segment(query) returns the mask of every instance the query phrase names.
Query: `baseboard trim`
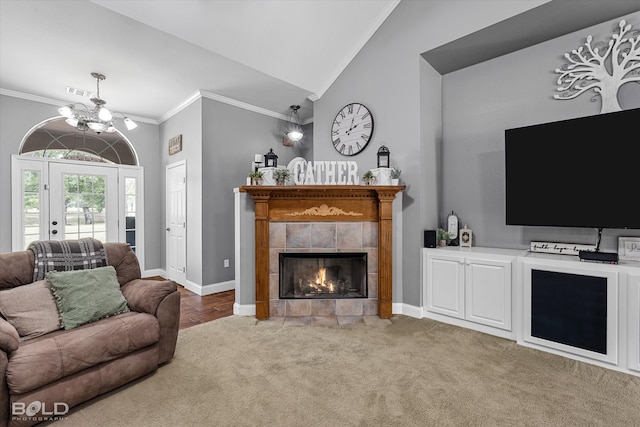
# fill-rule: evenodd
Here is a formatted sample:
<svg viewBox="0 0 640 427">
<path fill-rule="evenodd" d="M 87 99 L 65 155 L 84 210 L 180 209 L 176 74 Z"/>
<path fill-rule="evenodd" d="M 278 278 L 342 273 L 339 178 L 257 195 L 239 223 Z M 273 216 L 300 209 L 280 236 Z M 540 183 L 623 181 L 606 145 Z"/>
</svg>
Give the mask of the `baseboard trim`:
<svg viewBox="0 0 640 427">
<path fill-rule="evenodd" d="M 392 303 L 392 314 L 400 314 L 415 318 L 421 319 L 423 316 L 423 312 L 422 307 L 418 307 L 402 303 Z"/>
<path fill-rule="evenodd" d="M 184 286 L 186 289 L 198 295 L 203 296 L 235 289 L 235 280 L 230 281 L 215 283 L 202 286 L 188 280 L 187 280 Z"/>
<path fill-rule="evenodd" d="M 250 316 L 255 316 L 255 304 L 240 304 L 236 302 L 233 307 L 233 315 Z"/>
<path fill-rule="evenodd" d="M 485 325 L 484 325 L 469 321 L 435 313 L 425 310 L 423 318 L 426 318 L 464 328 L 469 329 L 514 341 L 516 340 L 515 331 L 508 331 Z"/>
<path fill-rule="evenodd" d="M 163 269 L 158 268 L 156 269 L 145 270 L 142 274 L 142 277 L 150 277 L 159 276 L 167 278 L 166 277 L 166 271 Z"/>
</svg>

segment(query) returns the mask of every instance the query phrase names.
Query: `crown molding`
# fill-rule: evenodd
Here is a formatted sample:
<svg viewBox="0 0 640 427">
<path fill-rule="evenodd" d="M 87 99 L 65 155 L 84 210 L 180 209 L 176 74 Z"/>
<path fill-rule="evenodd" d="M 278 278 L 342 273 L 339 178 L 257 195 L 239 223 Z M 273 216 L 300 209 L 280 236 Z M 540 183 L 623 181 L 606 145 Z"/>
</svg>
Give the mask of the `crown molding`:
<svg viewBox="0 0 640 427">
<path fill-rule="evenodd" d="M 160 124 L 177 114 L 186 108 L 194 102 L 201 98 L 201 94 L 198 90 L 182 102 L 161 116 L 158 120 Z"/>
<path fill-rule="evenodd" d="M 0 95 L 10 96 L 13 97 L 31 101 L 47 104 L 54 105 L 59 107 L 63 105 L 68 104 L 63 101 L 41 96 L 25 93 L 8 89 L 0 88 Z"/>
<path fill-rule="evenodd" d="M 202 97 L 205 98 L 217 101 L 241 108 L 250 111 L 254 112 L 279 119 L 287 121 L 289 116 L 260 107 L 240 101 L 230 98 L 211 92 L 200 90 Z"/>
<path fill-rule="evenodd" d="M 50 98 L 32 94 L 12 90 L 8 89 L 0 88 L 0 95 L 8 96 L 21 99 L 52 105 L 58 107 L 69 104 L 69 102 L 57 99 Z M 128 114 L 118 111 L 113 111 L 113 113 L 128 117 L 136 122 L 140 122 L 157 125 L 160 123 L 156 120 L 139 116 Z"/>
<path fill-rule="evenodd" d="M 186 108 L 194 102 L 202 98 L 208 99 L 220 102 L 260 114 L 272 117 L 281 120 L 288 121 L 289 119 L 288 115 L 276 112 L 250 104 L 231 98 L 205 90 L 199 90 L 186 99 L 178 105 L 160 117 L 159 122 L 161 123 L 167 120 Z M 312 117 L 305 120 L 302 124 L 305 125 L 313 122 L 313 117 Z"/>
<path fill-rule="evenodd" d="M 250 111 L 276 118 L 281 120 L 288 121 L 289 117 L 286 115 L 240 101 L 200 89 L 175 107 L 164 114 L 158 120 L 132 115 L 118 111 L 114 112 L 128 117 L 137 122 L 141 122 L 151 124 L 158 125 L 172 117 L 199 99 L 204 98 L 217 101 Z M 51 105 L 58 107 L 68 104 L 70 102 L 22 92 L 0 88 L 0 95 L 8 96 Z M 305 125 L 313 122 L 313 116 L 301 123 Z"/>
</svg>

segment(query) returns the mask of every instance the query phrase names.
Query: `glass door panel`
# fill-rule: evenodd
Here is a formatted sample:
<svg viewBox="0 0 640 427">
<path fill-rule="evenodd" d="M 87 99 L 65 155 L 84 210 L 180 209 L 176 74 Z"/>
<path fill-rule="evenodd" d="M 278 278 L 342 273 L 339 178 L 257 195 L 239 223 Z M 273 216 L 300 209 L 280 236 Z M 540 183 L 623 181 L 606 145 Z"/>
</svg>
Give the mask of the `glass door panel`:
<svg viewBox="0 0 640 427">
<path fill-rule="evenodd" d="M 39 240 L 40 236 L 41 208 L 40 191 L 41 179 L 41 175 L 40 171 L 23 171 L 22 179 L 23 183 L 23 207 L 24 229 L 24 247 L 26 247 L 33 241 Z"/>
<path fill-rule="evenodd" d="M 107 167 L 89 166 L 74 164 L 50 164 L 50 179 L 51 183 L 50 198 L 50 239 L 54 240 L 73 239 L 92 237 L 104 242 L 118 240 L 118 208 L 117 169 Z"/>
</svg>

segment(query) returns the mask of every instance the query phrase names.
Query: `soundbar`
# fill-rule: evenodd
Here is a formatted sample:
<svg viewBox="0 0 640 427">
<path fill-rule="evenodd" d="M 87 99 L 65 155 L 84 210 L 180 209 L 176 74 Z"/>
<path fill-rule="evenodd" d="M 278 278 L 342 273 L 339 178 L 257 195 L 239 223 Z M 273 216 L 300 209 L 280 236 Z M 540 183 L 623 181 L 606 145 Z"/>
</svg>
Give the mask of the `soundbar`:
<svg viewBox="0 0 640 427">
<path fill-rule="evenodd" d="M 619 259 L 617 253 L 611 252 L 605 252 L 580 250 L 579 253 L 579 259 L 582 261 L 591 261 L 605 263 L 613 264 L 617 264 Z"/>
</svg>

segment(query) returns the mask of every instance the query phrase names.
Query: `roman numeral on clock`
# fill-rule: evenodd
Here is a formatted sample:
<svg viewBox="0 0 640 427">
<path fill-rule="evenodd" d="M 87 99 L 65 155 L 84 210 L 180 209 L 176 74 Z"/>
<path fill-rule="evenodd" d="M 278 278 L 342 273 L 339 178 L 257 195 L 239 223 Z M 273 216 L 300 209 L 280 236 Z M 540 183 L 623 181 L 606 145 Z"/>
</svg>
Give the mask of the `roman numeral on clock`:
<svg viewBox="0 0 640 427">
<path fill-rule="evenodd" d="M 339 149 L 339 152 L 343 154 L 344 154 L 345 147 L 345 143 L 344 145 L 343 143 Z"/>
<path fill-rule="evenodd" d="M 333 144 L 336 148 L 341 141 L 341 139 L 339 138 L 335 138 L 337 139 L 333 140 Z"/>
<path fill-rule="evenodd" d="M 365 134 L 361 134 L 361 138 L 366 142 L 368 142 L 369 136 Z"/>
</svg>

